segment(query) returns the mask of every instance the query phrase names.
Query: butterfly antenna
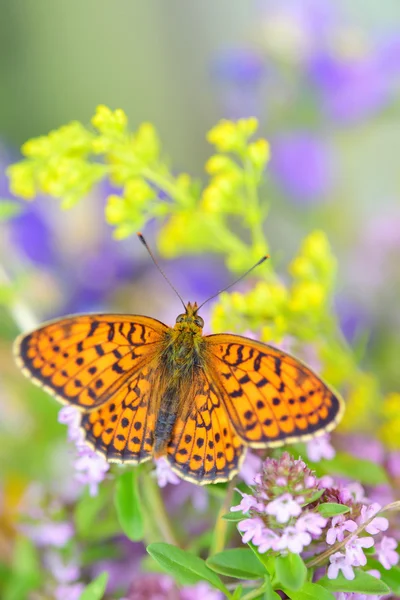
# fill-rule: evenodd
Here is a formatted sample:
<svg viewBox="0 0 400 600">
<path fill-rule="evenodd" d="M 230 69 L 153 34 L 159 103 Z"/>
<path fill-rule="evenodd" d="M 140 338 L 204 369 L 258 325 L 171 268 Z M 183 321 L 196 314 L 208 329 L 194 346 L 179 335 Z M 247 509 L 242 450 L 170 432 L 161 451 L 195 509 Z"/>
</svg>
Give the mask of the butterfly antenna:
<svg viewBox="0 0 400 600">
<path fill-rule="evenodd" d="M 226 287 L 216 293 L 203 302 L 198 308 L 197 310 L 200 310 L 206 303 L 215 298 L 223 292 L 226 291 L 235 285 L 249 275 L 253 270 L 264 262 L 268 259 L 269 259 L 269 255 L 265 255 L 255 264 L 241 276 L 233 282 Z"/>
<path fill-rule="evenodd" d="M 166 281 L 173 290 L 180 300 L 186 311 L 186 305 L 183 300 L 182 298 L 176 289 L 172 284 L 158 263 L 154 256 L 143 235 L 139 232 L 137 234 L 139 239 L 145 247 L 151 258 L 156 267 Z"/>
</svg>

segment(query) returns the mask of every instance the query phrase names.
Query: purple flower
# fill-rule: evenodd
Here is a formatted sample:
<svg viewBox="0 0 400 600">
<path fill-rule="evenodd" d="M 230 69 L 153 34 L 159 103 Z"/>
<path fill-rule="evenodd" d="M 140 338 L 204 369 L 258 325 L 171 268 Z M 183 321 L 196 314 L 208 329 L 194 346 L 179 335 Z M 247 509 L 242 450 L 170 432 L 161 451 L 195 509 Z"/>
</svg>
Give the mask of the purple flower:
<svg viewBox="0 0 400 600">
<path fill-rule="evenodd" d="M 393 451 L 388 453 L 387 460 L 387 467 L 388 471 L 392 477 L 396 478 L 400 478 L 400 452 L 398 451 Z"/>
<path fill-rule="evenodd" d="M 349 562 L 353 566 L 365 566 L 367 561 L 367 560 L 363 551 L 363 548 L 370 548 L 374 545 L 374 541 L 372 537 L 354 537 L 349 540 L 345 546 L 346 556 Z"/>
<path fill-rule="evenodd" d="M 366 526 L 365 531 L 371 535 L 375 535 L 382 531 L 386 531 L 389 526 L 389 522 L 387 518 L 383 517 L 376 517 Z M 377 503 L 374 503 L 368 506 L 364 505 L 361 508 L 361 512 L 360 516 L 357 520 L 357 523 L 360 525 L 364 523 L 370 519 L 374 515 L 378 513 L 381 509 L 381 505 Z"/>
<path fill-rule="evenodd" d="M 250 518 L 239 522 L 238 527 L 239 531 L 244 534 L 242 537 L 242 542 L 247 543 L 255 537 L 262 537 L 262 533 L 264 528 L 264 522 L 259 518 Z"/>
<path fill-rule="evenodd" d="M 275 516 L 278 523 L 285 523 L 289 521 L 291 517 L 299 516 L 301 512 L 301 508 L 299 504 L 294 500 L 292 494 L 286 493 L 272 501 L 267 504 L 266 509 L 267 514 Z"/>
<path fill-rule="evenodd" d="M 151 574 L 141 574 L 132 578 L 132 583 L 124 600 L 175 600 L 179 597 L 177 588 L 172 578 L 167 575 L 153 573 Z"/>
<path fill-rule="evenodd" d="M 253 543 L 258 546 L 258 553 L 264 553 L 270 550 L 277 550 L 278 547 L 279 537 L 277 534 L 270 529 L 265 528 L 261 531 L 260 535 L 256 535 L 253 539 Z"/>
<path fill-rule="evenodd" d="M 311 535 L 307 532 L 299 530 L 297 527 L 289 526 L 284 529 L 282 536 L 276 544 L 276 549 L 281 550 L 288 550 L 291 552 L 299 554 L 303 551 L 304 547 L 309 545 L 312 540 Z"/>
<path fill-rule="evenodd" d="M 247 450 L 246 456 L 240 471 L 239 475 L 248 486 L 252 486 L 255 482 L 255 478 L 260 472 L 262 468 L 262 459 L 257 455 L 253 452 Z"/>
<path fill-rule="evenodd" d="M 336 453 L 333 447 L 330 443 L 330 436 L 327 434 L 322 436 L 314 438 L 307 443 L 307 455 L 310 460 L 314 462 L 318 462 L 322 459 L 330 460 L 334 458 Z"/>
<path fill-rule="evenodd" d="M 385 569 L 389 570 L 392 566 L 396 565 L 399 561 L 399 556 L 396 550 L 398 544 L 396 540 L 390 537 L 384 536 L 381 541 L 381 542 L 376 545 L 376 549 L 378 557 L 378 559 Z"/>
<path fill-rule="evenodd" d="M 180 600 L 223 600 L 223 594 L 217 590 L 211 588 L 206 582 L 201 582 L 196 585 L 192 587 L 182 588 L 180 595 Z"/>
<path fill-rule="evenodd" d="M 103 481 L 110 466 L 103 457 L 98 455 L 86 445 L 82 445 L 78 447 L 79 456 L 75 461 L 74 465 L 77 472 L 76 473 L 75 477 L 78 482 L 84 485 L 89 485 L 89 491 L 91 496 L 97 495 L 99 483 Z"/>
<path fill-rule="evenodd" d="M 318 513 L 307 512 L 301 515 L 298 519 L 295 526 L 298 531 L 305 531 L 317 537 L 321 535 L 323 528 L 327 525 L 327 520 Z"/>
<path fill-rule="evenodd" d="M 180 484 L 182 480 L 173 472 L 168 462 L 164 456 L 154 460 L 156 468 L 155 471 L 155 475 L 157 479 L 159 487 L 164 488 L 169 483 L 175 485 Z"/>
<path fill-rule="evenodd" d="M 39 547 L 45 546 L 64 547 L 73 536 L 74 534 L 74 529 L 72 524 L 68 522 L 46 521 L 34 525 L 32 524 L 25 524 L 21 526 L 21 530 Z"/>
<path fill-rule="evenodd" d="M 321 201 L 325 198 L 331 187 L 333 180 L 333 164 L 330 149 L 323 139 L 312 133 L 299 131 L 284 134 L 280 138 L 276 138 L 272 143 L 273 152 L 270 167 L 272 175 L 284 194 L 288 197 L 303 203 L 312 203 Z"/>
<path fill-rule="evenodd" d="M 80 428 L 81 418 L 81 413 L 76 407 L 72 406 L 65 406 L 60 409 L 58 416 L 58 421 L 62 424 L 67 425 L 68 429 L 68 440 L 73 442 L 77 444 L 83 444 L 83 434 Z"/>
<path fill-rule="evenodd" d="M 79 600 L 83 591 L 85 587 L 83 583 L 74 583 L 72 584 L 63 584 L 57 587 L 54 592 L 55 600 Z"/>
<path fill-rule="evenodd" d="M 355 576 L 351 563 L 346 555 L 340 552 L 337 552 L 330 557 L 330 564 L 328 568 L 327 575 L 329 579 L 337 579 L 339 572 L 341 570 L 344 576 L 347 580 L 353 580 Z"/>
<path fill-rule="evenodd" d="M 243 493 L 239 490 L 236 490 L 242 495 L 242 499 L 239 505 L 230 507 L 230 511 L 232 512 L 243 511 L 241 512 L 246 513 L 252 508 L 260 507 L 260 506 L 256 499 L 252 496 L 248 494 Z M 262 505 L 261 508 L 259 509 L 262 509 Z"/>
<path fill-rule="evenodd" d="M 357 524 L 352 520 L 346 520 L 343 515 L 339 515 L 332 518 L 331 528 L 327 531 L 326 540 L 327 544 L 332 545 L 337 541 L 342 542 L 345 536 L 345 531 L 354 532 L 357 528 Z"/>
<path fill-rule="evenodd" d="M 56 552 L 51 552 L 46 555 L 45 559 L 45 563 L 48 569 L 52 574 L 57 581 L 62 584 L 67 584 L 71 583 L 75 581 L 79 578 L 80 574 L 80 569 L 77 563 L 72 562 L 68 563 L 63 562 L 59 554 L 54 553 Z"/>
</svg>

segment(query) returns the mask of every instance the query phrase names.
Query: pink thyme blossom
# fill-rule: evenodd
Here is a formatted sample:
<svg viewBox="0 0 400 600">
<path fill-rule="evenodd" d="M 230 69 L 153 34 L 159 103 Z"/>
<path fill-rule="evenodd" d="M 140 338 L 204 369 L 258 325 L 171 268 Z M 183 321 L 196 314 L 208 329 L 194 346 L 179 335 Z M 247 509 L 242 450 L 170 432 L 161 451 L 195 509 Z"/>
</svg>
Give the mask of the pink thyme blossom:
<svg viewBox="0 0 400 600">
<path fill-rule="evenodd" d="M 66 584 L 71 583 L 75 581 L 79 578 L 80 574 L 80 569 L 77 563 L 71 561 L 67 563 L 62 560 L 59 554 L 52 551 L 48 553 L 45 557 L 45 564 L 47 568 L 51 573 L 56 580 L 61 584 Z"/>
<path fill-rule="evenodd" d="M 252 496 L 248 494 L 243 493 L 237 489 L 237 492 L 242 495 L 242 499 L 239 505 L 233 506 L 230 509 L 231 512 L 243 511 L 241 512 L 246 513 L 252 508 L 258 508 L 258 510 L 263 510 L 263 505 L 257 502 L 257 500 Z"/>
<path fill-rule="evenodd" d="M 83 443 L 83 434 L 80 428 L 81 418 L 81 413 L 76 407 L 72 406 L 65 406 L 60 409 L 58 416 L 58 421 L 62 424 L 67 425 L 68 429 L 68 440 L 73 442 L 77 444 Z"/>
<path fill-rule="evenodd" d="M 281 550 L 288 550 L 294 553 L 299 554 L 303 551 L 304 547 L 309 545 L 312 540 L 311 535 L 307 532 L 303 531 L 299 531 L 296 527 L 289 526 L 284 529 L 282 536 L 276 544 L 276 549 Z"/>
<path fill-rule="evenodd" d="M 264 528 L 259 535 L 255 535 L 253 539 L 253 543 L 258 546 L 258 552 L 262 554 L 266 552 L 271 549 L 276 551 L 279 540 L 279 536 L 274 532 L 270 529 Z"/>
<path fill-rule="evenodd" d="M 325 475 L 321 477 L 319 481 L 319 486 L 321 489 L 324 488 L 331 488 L 335 487 L 335 483 L 334 478 L 328 475 Z"/>
<path fill-rule="evenodd" d="M 377 544 L 376 548 L 378 559 L 385 569 L 389 570 L 392 566 L 396 565 L 399 561 L 399 556 L 396 550 L 397 546 L 397 542 L 393 537 L 384 536 L 381 541 L 381 542 Z"/>
<path fill-rule="evenodd" d="M 110 467 L 104 458 L 98 455 L 86 445 L 80 445 L 78 448 L 79 455 L 74 464 L 76 470 L 75 479 L 80 483 L 84 485 L 89 485 L 89 492 L 91 496 L 97 495 L 98 490 L 98 486 L 104 479 L 106 474 Z"/>
<path fill-rule="evenodd" d="M 54 596 L 55 600 L 79 600 L 85 587 L 84 584 L 77 582 L 79 583 L 75 583 L 67 585 L 63 584 L 57 587 L 54 592 Z"/>
<path fill-rule="evenodd" d="M 327 575 L 329 579 L 335 579 L 338 577 L 339 571 L 342 571 L 344 577 L 348 580 L 353 580 L 355 576 L 352 566 L 346 555 L 340 552 L 335 552 L 330 558 L 330 564 L 328 568 Z"/>
<path fill-rule="evenodd" d="M 339 498 L 342 504 L 346 504 L 350 501 L 353 502 L 362 502 L 366 500 L 364 487 L 360 483 L 356 482 L 347 482 L 344 486 L 340 487 L 339 494 Z"/>
<path fill-rule="evenodd" d="M 317 513 L 308 512 L 301 515 L 298 519 L 295 526 L 298 531 L 304 531 L 318 537 L 322 534 L 322 530 L 326 525 L 328 520 Z"/>
<path fill-rule="evenodd" d="M 374 541 L 372 537 L 353 537 L 347 543 L 345 547 L 346 557 L 349 563 L 353 566 L 365 566 L 367 562 L 366 556 L 363 551 L 363 548 L 370 548 L 374 545 Z"/>
<path fill-rule="evenodd" d="M 314 438 L 307 443 L 307 455 L 309 459 L 314 462 L 318 462 L 322 459 L 326 459 L 329 460 L 333 459 L 336 453 L 334 448 L 330 443 L 330 435 L 324 435 L 319 437 Z"/>
<path fill-rule="evenodd" d="M 45 546 L 64 547 L 73 536 L 74 534 L 74 528 L 72 524 L 68 522 L 54 521 L 45 521 L 37 524 L 25 524 L 21 526 L 21 530 L 39 547 Z"/>
<path fill-rule="evenodd" d="M 256 482 L 256 478 L 262 469 L 262 459 L 257 455 L 251 451 L 247 451 L 245 459 L 238 476 L 249 486 L 253 486 Z"/>
<path fill-rule="evenodd" d="M 246 519 L 238 523 L 238 527 L 239 531 L 243 533 L 242 540 L 243 543 L 247 543 L 255 537 L 261 536 L 264 525 L 263 521 L 259 517 Z"/>
<path fill-rule="evenodd" d="M 332 518 L 331 528 L 327 531 L 326 540 L 329 545 L 333 545 L 336 541 L 340 542 L 344 540 L 345 535 L 345 531 L 354 532 L 357 528 L 357 523 L 352 520 L 345 520 L 345 517 L 343 515 L 339 515 Z"/>
<path fill-rule="evenodd" d="M 388 529 L 389 525 L 388 519 L 384 517 L 376 517 L 366 526 L 365 531 L 371 535 L 375 535 L 382 531 L 386 531 Z M 382 507 L 379 503 L 374 503 L 368 506 L 364 505 L 361 508 L 361 512 L 360 516 L 357 520 L 358 525 L 362 524 L 369 520 L 372 516 L 376 514 L 380 511 Z"/>
<path fill-rule="evenodd" d="M 294 500 L 292 495 L 288 493 L 285 493 L 267 504 L 266 509 L 267 514 L 275 516 L 278 523 L 285 523 L 289 521 L 292 516 L 295 517 L 299 516 L 301 512 L 301 508 L 299 504 Z"/>
<path fill-rule="evenodd" d="M 164 456 L 154 460 L 156 468 L 154 472 L 158 482 L 159 487 L 162 488 L 166 487 L 169 482 L 174 485 L 178 485 L 182 481 L 172 470 L 168 462 Z"/>
</svg>

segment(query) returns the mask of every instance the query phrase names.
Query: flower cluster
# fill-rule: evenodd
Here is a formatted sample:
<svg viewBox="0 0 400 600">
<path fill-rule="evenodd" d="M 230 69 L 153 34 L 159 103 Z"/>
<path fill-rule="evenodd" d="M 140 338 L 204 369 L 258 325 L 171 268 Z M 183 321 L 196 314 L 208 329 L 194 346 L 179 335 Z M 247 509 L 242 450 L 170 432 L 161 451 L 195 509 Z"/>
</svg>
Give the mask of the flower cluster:
<svg viewBox="0 0 400 600">
<path fill-rule="evenodd" d="M 351 580 L 355 577 L 354 568 L 367 566 L 367 558 L 363 551 L 375 546 L 374 555 L 385 569 L 389 569 L 398 562 L 399 556 L 396 551 L 397 543 L 392 537 L 375 538 L 388 529 L 389 524 L 387 519 L 378 515 L 382 507 L 376 503 L 369 504 L 364 497 L 361 503 L 355 496 L 350 488 L 341 488 L 334 486 L 325 489 L 323 485 L 331 482 L 318 479 L 301 459 L 294 460 L 286 451 L 279 459 L 267 458 L 260 473 L 256 478 L 253 494 L 243 494 L 240 504 L 231 508 L 232 512 L 241 511 L 243 518 L 238 524 L 243 543 L 253 542 L 259 553 L 271 552 L 283 555 L 288 553 L 301 554 L 306 551 L 308 557 L 313 557 L 315 566 L 320 564 L 318 556 L 322 555 L 329 560 L 327 575 L 329 579 L 335 579 L 341 570 L 346 579 Z"/>
<path fill-rule="evenodd" d="M 80 484 L 89 486 L 90 495 L 95 496 L 98 491 L 98 485 L 103 481 L 110 466 L 104 458 L 98 455 L 86 445 L 84 444 L 83 435 L 80 426 L 80 413 L 75 407 L 67 406 L 61 409 L 59 413 L 59 422 L 68 425 L 68 439 L 75 443 L 78 455 L 73 463 L 76 471 L 75 478 Z"/>
</svg>

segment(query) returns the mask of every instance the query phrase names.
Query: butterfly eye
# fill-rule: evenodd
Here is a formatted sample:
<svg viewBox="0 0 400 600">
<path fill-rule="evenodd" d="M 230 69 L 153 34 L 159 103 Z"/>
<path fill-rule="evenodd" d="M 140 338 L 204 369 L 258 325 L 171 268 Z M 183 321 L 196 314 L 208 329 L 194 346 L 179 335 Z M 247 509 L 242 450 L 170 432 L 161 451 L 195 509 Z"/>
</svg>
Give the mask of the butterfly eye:
<svg viewBox="0 0 400 600">
<path fill-rule="evenodd" d="M 182 315 L 178 315 L 176 319 L 176 323 L 180 323 L 184 321 L 186 317 L 186 315 L 184 314 L 180 314 Z"/>
<path fill-rule="evenodd" d="M 196 318 L 195 316 L 194 322 L 196 325 L 202 328 L 204 327 L 204 321 L 202 317 L 198 316 Z"/>
</svg>

